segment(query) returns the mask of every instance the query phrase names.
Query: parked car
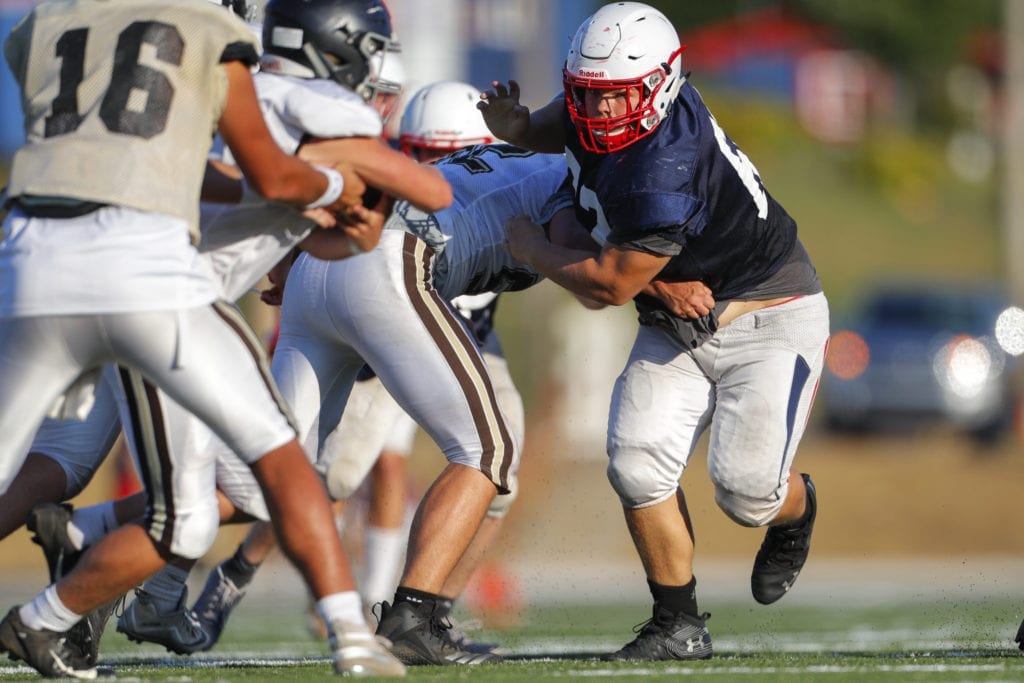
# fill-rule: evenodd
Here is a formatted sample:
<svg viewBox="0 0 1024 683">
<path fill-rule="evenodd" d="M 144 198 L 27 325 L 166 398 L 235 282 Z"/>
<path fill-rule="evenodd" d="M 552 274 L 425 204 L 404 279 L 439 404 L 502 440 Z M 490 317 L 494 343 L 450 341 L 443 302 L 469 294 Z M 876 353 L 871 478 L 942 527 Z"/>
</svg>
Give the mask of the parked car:
<svg viewBox="0 0 1024 683">
<path fill-rule="evenodd" d="M 1012 427 L 1017 398 L 1013 379 L 1014 353 L 1020 353 L 1022 311 L 1010 306 L 1008 296 L 997 286 L 920 282 L 880 285 L 867 296 L 850 326 L 832 334 L 821 390 L 827 425 L 838 430 L 865 430 L 908 426 L 925 421 L 948 421 L 974 438 L 985 443 L 995 441 Z"/>
</svg>

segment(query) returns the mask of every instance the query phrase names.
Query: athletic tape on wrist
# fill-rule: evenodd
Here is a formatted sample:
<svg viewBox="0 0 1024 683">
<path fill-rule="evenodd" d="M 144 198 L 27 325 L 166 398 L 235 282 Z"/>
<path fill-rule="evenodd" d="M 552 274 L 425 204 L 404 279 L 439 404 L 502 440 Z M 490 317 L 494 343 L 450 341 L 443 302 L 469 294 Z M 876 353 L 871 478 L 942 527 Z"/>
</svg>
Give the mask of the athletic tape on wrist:
<svg viewBox="0 0 1024 683">
<path fill-rule="evenodd" d="M 313 167 L 328 178 L 328 185 L 321 197 L 307 205 L 305 208 L 310 209 L 320 208 L 334 203 L 341 195 L 344 188 L 344 180 L 339 172 L 333 169 L 318 167 Z"/>
</svg>

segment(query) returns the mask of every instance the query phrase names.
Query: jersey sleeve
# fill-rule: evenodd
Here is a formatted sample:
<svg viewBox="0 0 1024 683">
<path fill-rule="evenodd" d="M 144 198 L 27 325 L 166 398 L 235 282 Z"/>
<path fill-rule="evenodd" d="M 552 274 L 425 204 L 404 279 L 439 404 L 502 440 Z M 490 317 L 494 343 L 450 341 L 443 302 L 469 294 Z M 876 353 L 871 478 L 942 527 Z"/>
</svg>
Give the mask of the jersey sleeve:
<svg viewBox="0 0 1024 683">
<path fill-rule="evenodd" d="M 322 138 L 379 137 L 383 134 L 383 125 L 378 113 L 355 94 L 337 87 L 318 89 L 315 81 L 309 81 L 310 87 L 300 87 L 290 90 L 281 113 L 283 121 L 306 132 L 310 136 Z M 335 86 L 330 81 L 327 86 Z"/>
<path fill-rule="evenodd" d="M 707 225 L 707 214 L 705 204 L 700 199 L 684 193 L 672 192 L 651 193 L 643 192 L 633 194 L 609 203 L 605 211 L 611 230 L 608 241 L 621 247 L 634 249 L 664 256 L 674 256 L 680 253 L 690 239 L 700 234 Z"/>
<path fill-rule="evenodd" d="M 574 207 L 574 194 L 570 175 L 566 174 L 565 178 L 558 188 L 545 202 L 536 218 L 536 222 L 543 226 L 547 226 L 553 219 L 556 214 L 561 210 Z"/>
</svg>

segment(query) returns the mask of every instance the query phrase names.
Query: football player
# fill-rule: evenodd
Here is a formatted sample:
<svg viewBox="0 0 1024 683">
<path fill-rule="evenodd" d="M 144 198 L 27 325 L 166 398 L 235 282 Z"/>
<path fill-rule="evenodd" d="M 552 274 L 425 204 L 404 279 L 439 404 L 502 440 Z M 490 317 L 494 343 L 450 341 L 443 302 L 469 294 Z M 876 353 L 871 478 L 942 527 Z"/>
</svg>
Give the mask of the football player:
<svg viewBox="0 0 1024 683">
<path fill-rule="evenodd" d="M 710 427 L 708 467 L 720 508 L 741 526 L 769 526 L 752 571 L 751 588 L 757 602 L 771 604 L 790 590 L 806 560 L 817 507 L 812 480 L 792 468 L 820 374 L 829 330 L 828 306 L 814 267 L 797 236 L 797 224 L 768 193 L 754 165 L 718 125 L 684 72 L 679 34 L 662 13 L 642 3 L 622 2 L 603 6 L 578 28 L 564 65 L 564 93 L 535 113 L 518 103 L 519 86 L 496 83 L 479 104 L 492 132 L 512 143 L 540 151 L 566 150 L 577 217 L 601 246 L 600 251 L 569 250 L 549 242 L 535 220 L 512 220 L 507 227 L 510 252 L 573 293 L 613 306 L 635 301 L 641 323 L 634 346 L 613 393 L 608 432 L 609 480 L 619 497 L 654 600 L 653 614 L 630 643 L 605 658 L 613 660 L 703 659 L 712 656 L 711 638 L 697 604 L 692 564 L 693 540 L 680 478 L 702 433 Z M 714 309 L 695 319 L 678 315 L 645 292 L 656 275 L 667 280 L 701 280 L 714 295 Z"/>
<path fill-rule="evenodd" d="M 369 608 L 389 597 L 398 577 L 404 548 L 405 476 L 405 458 L 411 450 L 411 432 L 401 427 L 411 419 L 402 412 L 394 421 L 395 429 L 389 433 L 410 435 L 404 443 L 391 440 L 379 449 L 380 455 L 370 471 L 371 486 L 365 545 L 364 583 L 360 593 Z M 452 81 L 443 81 L 423 87 L 411 98 L 403 114 L 399 131 L 399 144 L 403 152 L 422 162 L 432 162 L 465 147 L 496 142 L 475 107 L 480 92 L 468 84 Z M 516 442 L 524 443 L 525 420 L 522 400 L 509 372 L 500 340 L 493 327 L 499 296 L 491 291 L 482 294 L 457 296 L 451 304 L 468 322 L 492 377 L 500 406 L 514 432 Z M 513 479 L 511 495 L 496 496 L 472 544 L 448 578 L 443 589 L 440 615 L 451 621 L 450 612 L 492 543 L 514 499 L 519 484 Z M 346 425 L 354 429 L 354 422 L 346 417 L 355 405 L 351 396 L 339 428 L 331 437 L 341 443 L 327 442 L 327 452 L 337 454 L 328 462 L 327 475 L 329 490 L 334 498 L 346 498 L 364 467 L 352 462 L 352 458 L 363 458 L 375 448 L 358 447 L 354 438 L 344 439 Z M 460 649 L 475 652 L 492 651 L 497 645 L 474 642 L 454 626 L 444 633 Z M 378 382 L 369 392 L 372 405 L 394 402 Z"/>
</svg>

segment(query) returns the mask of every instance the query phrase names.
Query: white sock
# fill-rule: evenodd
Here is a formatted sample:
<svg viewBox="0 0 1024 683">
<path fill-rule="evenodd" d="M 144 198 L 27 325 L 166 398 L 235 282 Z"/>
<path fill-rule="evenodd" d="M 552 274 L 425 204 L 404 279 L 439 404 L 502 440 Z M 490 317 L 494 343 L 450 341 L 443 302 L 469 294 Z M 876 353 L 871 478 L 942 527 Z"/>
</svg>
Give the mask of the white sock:
<svg viewBox="0 0 1024 683">
<path fill-rule="evenodd" d="M 362 609 L 362 601 L 357 591 L 346 591 L 329 595 L 317 601 L 316 606 L 317 612 L 329 627 L 336 622 L 344 622 L 347 630 L 353 630 L 364 629 L 369 632 Z"/>
<path fill-rule="evenodd" d="M 22 622 L 31 629 L 40 630 L 44 629 L 57 632 L 66 632 L 80 620 L 83 616 L 73 612 L 65 606 L 58 596 L 55 583 L 51 585 L 32 600 L 21 607 L 19 613 Z"/>
<path fill-rule="evenodd" d="M 67 528 L 69 539 L 79 549 L 93 545 L 118 526 L 113 501 L 103 503 L 83 508 L 75 509 L 69 522 Z"/>
<path fill-rule="evenodd" d="M 151 597 L 160 614 L 168 614 L 174 611 L 186 589 L 186 582 L 189 575 L 189 570 L 168 564 L 145 582 L 141 588 Z"/>
<path fill-rule="evenodd" d="M 368 604 L 372 605 L 391 598 L 395 591 L 406 545 L 407 536 L 403 529 L 395 529 L 367 526 L 365 533 L 365 557 L 364 580 L 361 591 Z"/>
</svg>

